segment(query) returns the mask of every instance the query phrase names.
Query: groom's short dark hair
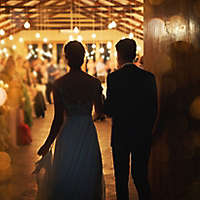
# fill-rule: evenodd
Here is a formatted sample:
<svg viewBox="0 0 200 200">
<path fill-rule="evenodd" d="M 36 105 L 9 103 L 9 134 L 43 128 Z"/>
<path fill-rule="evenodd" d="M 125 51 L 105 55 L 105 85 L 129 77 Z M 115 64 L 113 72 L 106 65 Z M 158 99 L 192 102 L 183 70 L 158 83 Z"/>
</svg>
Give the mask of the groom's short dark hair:
<svg viewBox="0 0 200 200">
<path fill-rule="evenodd" d="M 121 40 L 115 45 L 117 52 L 123 60 L 128 61 L 133 61 L 135 59 L 136 55 L 136 48 L 137 46 L 135 40 L 127 38 Z"/>
</svg>

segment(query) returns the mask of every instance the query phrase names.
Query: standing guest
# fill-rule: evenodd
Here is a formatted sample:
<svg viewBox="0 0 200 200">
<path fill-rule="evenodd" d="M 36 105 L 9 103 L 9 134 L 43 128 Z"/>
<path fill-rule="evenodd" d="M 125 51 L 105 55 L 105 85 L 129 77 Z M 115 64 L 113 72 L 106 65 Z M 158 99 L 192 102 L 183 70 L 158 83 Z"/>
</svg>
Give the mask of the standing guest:
<svg viewBox="0 0 200 200">
<path fill-rule="evenodd" d="M 115 175 L 117 200 L 128 200 L 129 198 L 128 184 L 129 176 L 129 167 L 130 155 L 131 157 L 131 171 L 138 194 L 140 200 L 150 200 L 151 198 L 150 186 L 148 180 L 148 163 L 151 149 L 152 137 L 152 131 L 157 113 L 157 93 L 155 77 L 152 73 L 143 70 L 132 64 L 136 54 L 136 42 L 131 39 L 124 39 L 119 41 L 116 45 L 118 66 L 118 70 L 108 75 L 107 80 L 107 97 L 105 101 L 105 113 L 112 117 L 112 134 L 111 143 L 113 156 Z"/>
<path fill-rule="evenodd" d="M 53 90 L 53 84 L 59 74 L 59 71 L 53 62 L 49 59 L 48 61 L 47 68 L 47 77 L 46 92 L 46 97 L 49 104 L 51 104 L 52 103 L 51 98 L 51 94 Z"/>
</svg>

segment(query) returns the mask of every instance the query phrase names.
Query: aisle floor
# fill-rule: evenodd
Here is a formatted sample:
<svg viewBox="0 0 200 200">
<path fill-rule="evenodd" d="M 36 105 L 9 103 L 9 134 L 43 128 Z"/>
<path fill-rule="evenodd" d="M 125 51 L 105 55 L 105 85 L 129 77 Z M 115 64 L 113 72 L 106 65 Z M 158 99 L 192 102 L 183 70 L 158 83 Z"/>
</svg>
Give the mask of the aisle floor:
<svg viewBox="0 0 200 200">
<path fill-rule="evenodd" d="M 5 196 L 5 200 L 34 200 L 36 195 L 37 190 L 37 186 L 35 176 L 31 174 L 35 167 L 35 163 L 39 158 L 36 153 L 41 144 L 43 143 L 49 131 L 53 116 L 53 105 L 47 105 L 47 110 L 45 118 L 39 118 L 34 120 L 34 124 L 31 130 L 33 141 L 31 145 L 23 146 L 18 147 L 15 151 L 13 159 L 13 175 L 12 180 L 8 188 L 9 192 Z M 105 178 L 106 188 L 106 200 L 116 200 L 115 193 L 114 173 L 113 169 L 112 156 L 110 144 L 110 136 L 111 120 L 107 119 L 103 121 L 95 122 L 95 124 L 97 129 L 99 141 L 101 149 L 103 162 L 103 170 Z M 137 200 L 137 194 L 131 178 L 130 179 L 130 200 Z"/>
</svg>

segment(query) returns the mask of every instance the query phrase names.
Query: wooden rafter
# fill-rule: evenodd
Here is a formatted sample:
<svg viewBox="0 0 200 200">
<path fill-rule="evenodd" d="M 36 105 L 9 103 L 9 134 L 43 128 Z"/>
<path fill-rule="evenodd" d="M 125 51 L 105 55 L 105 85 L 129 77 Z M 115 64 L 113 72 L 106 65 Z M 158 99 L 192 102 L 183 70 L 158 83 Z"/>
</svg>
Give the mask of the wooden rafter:
<svg viewBox="0 0 200 200">
<path fill-rule="evenodd" d="M 1 0 L 0 9 L 1 9 L 0 14 L 0 29 L 4 29 L 7 33 L 3 36 L 0 36 L 0 39 L 7 37 L 11 34 L 19 31 L 24 30 L 23 24 L 27 19 L 31 24 L 31 30 L 39 30 L 43 29 L 47 30 L 62 29 L 70 29 L 72 24 L 71 19 L 71 13 L 73 13 L 73 26 L 78 25 L 81 30 L 103 30 L 108 29 L 108 23 L 114 20 L 117 24 L 116 29 L 125 33 L 133 32 L 135 36 L 141 39 L 143 38 L 143 9 L 144 4 L 139 0 L 125 0 L 127 1 L 109 0 L 98 1 L 90 0 L 59 0 L 55 1 L 49 0 L 43 0 L 37 1 L 33 0 L 29 1 L 25 0 Z M 71 12 L 71 8 L 73 9 Z M 9 2 L 16 2 L 14 3 Z"/>
</svg>

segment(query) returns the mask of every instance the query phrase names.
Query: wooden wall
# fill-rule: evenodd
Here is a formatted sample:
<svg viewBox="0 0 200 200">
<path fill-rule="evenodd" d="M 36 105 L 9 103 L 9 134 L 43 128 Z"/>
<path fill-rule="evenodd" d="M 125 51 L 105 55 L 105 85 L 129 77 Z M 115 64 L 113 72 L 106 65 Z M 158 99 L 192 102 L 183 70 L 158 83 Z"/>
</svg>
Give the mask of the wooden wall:
<svg viewBox="0 0 200 200">
<path fill-rule="evenodd" d="M 200 195 L 200 102 L 200 0 L 145 0 L 144 49 L 144 64 L 146 69 L 154 73 L 157 79 L 159 94 L 159 101 L 160 109 L 158 123 L 154 138 L 151 158 L 150 163 L 150 178 L 154 200 L 183 200 L 198 199 Z"/>
</svg>

